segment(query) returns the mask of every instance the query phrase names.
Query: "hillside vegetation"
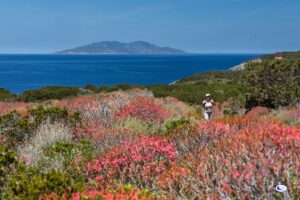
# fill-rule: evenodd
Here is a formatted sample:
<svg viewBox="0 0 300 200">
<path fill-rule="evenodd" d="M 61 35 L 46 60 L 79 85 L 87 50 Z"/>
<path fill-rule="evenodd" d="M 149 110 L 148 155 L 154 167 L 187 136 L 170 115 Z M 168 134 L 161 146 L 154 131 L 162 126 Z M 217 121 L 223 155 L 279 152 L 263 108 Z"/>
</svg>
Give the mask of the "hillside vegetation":
<svg viewBox="0 0 300 200">
<path fill-rule="evenodd" d="M 286 195 L 294 199 L 299 199 L 300 176 L 300 110 L 295 108 L 276 110 L 260 107 L 252 109 L 247 115 L 233 116 L 223 115 L 224 104 L 216 104 L 214 120 L 208 123 L 203 121 L 200 114 L 195 108 L 172 97 L 155 98 L 150 91 L 138 89 L 80 96 L 61 100 L 51 100 L 32 103 L 16 102 L 0 102 L 0 199 L 71 199 L 75 200 L 86 199 L 252 199 L 281 199 Z M 279 184 L 285 184 L 289 190 L 284 194 L 275 191 L 275 186 Z"/>
<path fill-rule="evenodd" d="M 179 83 L 188 83 L 192 82 L 203 81 L 209 83 L 222 83 L 231 81 L 235 82 L 239 82 L 242 72 L 240 71 L 209 71 L 211 72 L 197 74 L 191 75 L 193 76 L 186 77 L 176 82 Z"/>
<path fill-rule="evenodd" d="M 112 87 L 87 85 L 83 88 L 75 87 L 46 87 L 36 90 L 26 91 L 19 95 L 15 95 L 4 89 L 0 90 L 0 137 L 0 199 L 36 199 L 43 200 L 70 199 L 74 200 L 91 199 L 247 199 L 300 199 L 299 191 L 300 187 L 300 60 L 296 59 L 275 60 L 271 59 L 256 63 L 249 63 L 242 72 L 212 72 L 191 76 L 171 85 L 156 85 L 148 86 L 121 84 Z M 217 102 L 214 108 L 213 120 L 209 122 L 203 121 L 200 105 L 205 93 L 211 93 Z M 274 189 L 278 185 L 285 185 L 288 191 L 281 193 Z"/>
<path fill-rule="evenodd" d="M 15 95 L 9 91 L 3 88 L 0 88 L 0 101 L 13 101 L 15 99 L 16 95 Z"/>
<path fill-rule="evenodd" d="M 38 101 L 42 101 L 52 99 L 61 99 L 79 95 L 82 94 L 84 94 L 80 88 L 76 87 L 64 87 L 54 86 L 50 86 L 48 87 L 44 87 L 39 89 L 33 90 L 28 90 L 23 92 L 22 94 L 18 95 L 16 99 L 22 101 L 29 102 Z"/>
<path fill-rule="evenodd" d="M 248 63 L 243 73 L 242 80 L 244 84 L 249 90 L 250 94 L 248 101 L 250 107 L 259 105 L 263 106 L 272 107 L 286 106 L 300 102 L 300 59 L 288 59 L 280 61 L 272 60 L 266 60 L 259 63 Z"/>
<path fill-rule="evenodd" d="M 240 71 L 214 71 L 200 74 L 196 74 L 178 81 L 174 84 L 166 85 L 152 85 L 148 86 L 138 85 L 120 84 L 113 86 L 102 86 L 98 87 L 90 84 L 82 88 L 76 87 L 64 87 L 56 86 L 46 87 L 34 90 L 28 90 L 19 95 L 15 95 L 4 89 L 0 90 L 0 100 L 5 101 L 10 101 L 39 102 L 54 99 L 63 99 L 83 95 L 95 93 L 108 93 L 121 90 L 124 91 L 135 88 L 146 89 L 152 92 L 155 97 L 166 97 L 170 96 L 178 99 L 191 105 L 199 105 L 206 93 L 212 94 L 215 101 L 220 102 L 231 101 L 231 107 L 235 109 L 245 108 L 249 111 L 252 107 L 259 106 L 264 106 L 272 108 L 277 108 L 281 106 L 295 105 L 299 103 L 300 99 L 300 94 L 299 90 L 300 86 L 300 59 L 295 59 L 273 60 L 265 60 L 261 62 L 249 63 L 244 67 L 247 69 Z"/>
<path fill-rule="evenodd" d="M 267 54 L 260 57 L 263 59 L 274 59 L 276 57 L 283 57 L 285 59 L 300 59 L 300 51 L 295 51 L 297 52 L 280 52 L 272 54 Z"/>
<path fill-rule="evenodd" d="M 211 93 L 214 97 L 215 100 L 222 102 L 229 99 L 235 100 L 238 102 L 244 102 L 244 97 L 247 92 L 246 87 L 239 83 L 240 74 L 235 74 L 234 72 L 228 75 L 227 72 L 208 72 L 210 73 L 194 76 L 196 77 L 184 79 L 175 84 L 169 85 L 154 85 L 146 86 L 140 85 L 120 84 L 113 86 L 102 86 L 98 87 L 90 84 L 82 88 L 76 87 L 51 86 L 33 90 L 28 90 L 18 95 L 14 95 L 10 93 L 5 92 L 0 100 L 7 101 L 39 102 L 52 99 L 63 99 L 91 93 L 108 93 L 120 90 L 124 91 L 135 88 L 146 89 L 153 92 L 155 97 L 165 97 L 169 96 L 174 97 L 189 104 L 194 105 L 199 104 L 206 93 Z M 242 107 L 245 103 L 241 103 Z"/>
</svg>

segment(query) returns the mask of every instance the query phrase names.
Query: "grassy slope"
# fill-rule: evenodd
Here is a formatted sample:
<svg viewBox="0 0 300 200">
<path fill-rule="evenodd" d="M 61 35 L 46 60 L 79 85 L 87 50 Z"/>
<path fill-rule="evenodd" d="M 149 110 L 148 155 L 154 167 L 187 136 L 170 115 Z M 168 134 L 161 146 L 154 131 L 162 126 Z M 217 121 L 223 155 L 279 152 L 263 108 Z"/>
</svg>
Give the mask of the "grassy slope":
<svg viewBox="0 0 300 200">
<path fill-rule="evenodd" d="M 239 80 L 241 76 L 241 72 L 239 71 L 211 71 L 211 72 L 195 74 L 187 77 L 185 77 L 178 81 L 177 83 L 191 83 L 199 81 L 203 81 L 209 83 L 225 83 L 230 81 L 239 82 Z"/>
</svg>

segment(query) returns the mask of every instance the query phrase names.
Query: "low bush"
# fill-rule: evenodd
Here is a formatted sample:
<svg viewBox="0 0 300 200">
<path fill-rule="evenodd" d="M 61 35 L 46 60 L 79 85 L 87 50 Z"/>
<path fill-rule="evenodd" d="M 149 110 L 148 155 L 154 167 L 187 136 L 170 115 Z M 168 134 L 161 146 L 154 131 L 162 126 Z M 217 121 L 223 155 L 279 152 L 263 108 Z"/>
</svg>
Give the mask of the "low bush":
<svg viewBox="0 0 300 200">
<path fill-rule="evenodd" d="M 100 92 L 102 91 L 109 92 L 120 91 L 118 90 L 124 91 L 136 88 L 143 89 L 146 87 L 142 85 L 135 85 L 124 83 L 121 84 L 118 84 L 110 87 L 106 86 L 100 86 L 98 90 Z"/>
<path fill-rule="evenodd" d="M 83 139 L 78 143 L 62 140 L 59 141 L 55 143 L 50 146 L 43 149 L 42 151 L 44 158 L 51 160 L 59 160 L 62 162 L 63 168 L 67 170 L 68 168 L 73 167 L 72 165 L 75 160 L 76 159 L 80 158 L 81 165 L 82 164 L 92 160 L 94 158 L 95 154 L 95 149 L 92 144 L 90 140 L 86 139 Z"/>
<path fill-rule="evenodd" d="M 21 101 L 30 102 L 38 101 L 42 101 L 52 99 L 61 99 L 74 96 L 76 96 L 81 93 L 80 92 L 79 88 L 73 87 L 64 87 L 54 86 L 50 86 L 48 87 L 44 87 L 39 89 L 33 90 L 28 90 L 19 95 L 17 99 Z"/>
<path fill-rule="evenodd" d="M 162 108 L 155 104 L 155 102 L 151 99 L 142 97 L 138 97 L 138 98 L 133 99 L 131 103 L 128 105 L 123 106 L 118 114 L 118 118 L 121 120 L 125 119 L 129 116 L 134 117 L 138 119 L 146 121 L 159 123 L 166 119 L 168 117 L 168 113 L 164 112 Z"/>
<path fill-rule="evenodd" d="M 94 85 L 90 84 L 86 84 L 88 85 L 84 86 L 84 90 L 85 89 L 89 90 L 95 93 L 99 92 L 98 91 L 98 88 Z"/>
<path fill-rule="evenodd" d="M 15 100 L 16 96 L 16 95 L 7 90 L 3 88 L 0 88 L 0 101 L 11 101 Z"/>
<path fill-rule="evenodd" d="M 17 111 L 11 111 L 10 113 L 0 117 L 0 134 L 4 135 L 8 139 L 7 144 L 10 146 L 14 146 L 17 144 L 21 143 L 26 140 L 28 140 L 40 125 L 41 124 L 46 121 L 52 122 L 59 121 L 63 122 L 67 124 L 70 122 L 76 122 L 76 120 L 79 120 L 79 116 L 74 114 L 69 119 L 68 115 L 68 111 L 64 108 L 54 107 L 47 107 L 39 106 L 38 108 L 30 109 L 26 112 L 29 113 L 25 116 L 21 116 Z"/>
<path fill-rule="evenodd" d="M 179 118 L 181 119 L 175 120 L 170 120 L 165 123 L 166 131 L 166 133 L 170 133 L 174 131 L 175 129 L 179 128 L 184 125 L 189 123 L 189 120 L 184 118 L 184 117 Z"/>
<path fill-rule="evenodd" d="M 95 200 L 106 199 L 111 200 L 109 199 L 124 200 L 152 200 L 159 199 L 158 196 L 152 193 L 145 189 L 139 189 L 127 184 L 128 185 L 122 185 L 115 189 L 111 189 L 93 190 L 81 192 L 74 193 L 72 194 L 70 199 L 73 200 Z M 55 199 L 66 198 L 66 195 L 64 195 L 60 196 L 54 193 L 53 193 L 45 195 L 41 195 L 38 200 L 44 200 Z"/>
<path fill-rule="evenodd" d="M 43 194 L 55 193 L 59 195 L 63 195 L 64 193 L 69 194 L 83 190 L 83 184 L 77 180 L 75 181 L 68 173 L 55 170 L 52 170 L 48 172 L 44 173 L 39 172 L 38 169 L 30 167 L 31 168 L 24 168 L 20 169 L 14 174 L 10 176 L 5 187 L 1 188 L 2 192 L 1 194 L 4 199 L 32 199 L 32 200 L 36 199 Z"/>
<path fill-rule="evenodd" d="M 161 130 L 161 126 L 157 124 L 152 123 L 148 121 L 141 120 L 130 116 L 118 123 L 116 127 L 117 127 L 121 129 L 129 130 L 139 134 L 158 134 Z"/>
<path fill-rule="evenodd" d="M 291 108 L 289 109 L 284 109 L 274 110 L 273 113 L 277 119 L 278 119 L 282 122 L 286 123 L 286 124 L 291 126 L 296 125 L 300 125 L 300 108 Z"/>
<path fill-rule="evenodd" d="M 99 188 L 104 184 L 114 184 L 115 179 L 123 183 L 133 184 L 139 187 L 153 188 L 156 183 L 156 178 L 165 170 L 169 169 L 176 158 L 176 150 L 173 144 L 168 142 L 166 139 L 153 137 L 140 137 L 135 140 L 125 142 L 121 145 L 112 149 L 99 158 L 87 164 L 87 171 L 90 177 L 95 179 Z"/>
<path fill-rule="evenodd" d="M 46 121 L 40 125 L 34 134 L 34 136 L 30 138 L 28 142 L 24 145 L 19 146 L 18 150 L 21 157 L 27 164 L 36 164 L 36 163 L 43 158 L 42 151 L 43 149 L 48 147 L 57 142 L 62 141 L 71 142 L 72 140 L 72 134 L 69 127 L 62 123 L 58 122 L 51 123 L 50 121 Z"/>
<path fill-rule="evenodd" d="M 238 115 L 240 110 L 243 108 L 241 107 L 237 104 L 238 103 L 232 102 L 230 104 L 223 108 L 223 114 L 225 117 Z"/>
<path fill-rule="evenodd" d="M 215 101 L 222 102 L 230 98 L 234 99 L 238 99 L 243 96 L 247 93 L 247 88 L 244 86 L 236 82 L 229 82 L 227 83 L 211 83 L 204 85 L 200 85 L 196 83 L 180 83 L 172 85 L 154 85 L 146 87 L 151 91 L 152 91 L 155 97 L 165 97 L 169 96 L 174 97 L 184 102 L 191 104 L 201 104 L 202 101 L 206 93 L 211 93 Z"/>
<path fill-rule="evenodd" d="M 261 114 L 267 110 L 259 108 L 255 114 L 254 111 L 245 117 L 231 118 L 222 119 L 218 122 L 200 123 L 196 132 L 187 134 L 180 133 L 179 137 L 174 137 L 181 162 L 173 168 L 161 176 L 159 182 L 159 188 L 165 191 L 167 196 L 171 198 L 194 199 L 210 199 L 208 198 L 223 199 L 229 198 L 236 199 L 270 199 L 274 198 L 283 199 L 283 195 L 275 190 L 276 185 L 283 184 L 289 188 L 286 195 L 293 199 L 299 198 L 299 164 L 299 159 L 298 155 L 300 141 L 299 128 L 293 127 L 279 126 L 267 118 L 267 114 Z"/>
<path fill-rule="evenodd" d="M 300 59 L 293 60 L 284 60 L 280 61 L 274 60 L 267 60 L 257 63 L 252 62 L 247 65 L 243 73 L 243 81 L 245 85 L 249 88 L 250 95 L 248 98 L 247 103 L 250 108 L 256 106 L 265 106 L 274 108 L 281 106 L 286 106 L 296 102 L 300 100 Z"/>
<path fill-rule="evenodd" d="M 10 174 L 11 172 L 16 170 L 19 166 L 19 162 L 17 159 L 16 152 L 13 151 L 2 145 L 0 145 L 0 185 L 0 199 L 2 199 L 1 196 L 1 187 L 2 189 L 5 185 L 7 181 L 7 180 L 11 174 Z"/>
<path fill-rule="evenodd" d="M 6 115 L 0 117 L 0 134 L 5 136 L 7 139 L 7 145 L 11 147 L 29 138 L 32 134 L 35 129 L 35 128 L 34 124 L 30 122 L 27 118 L 22 118 L 18 112 L 14 111 L 12 111 L 12 112 Z"/>
<path fill-rule="evenodd" d="M 29 110 L 29 114 L 32 119 L 32 120 L 37 127 L 39 125 L 46 120 L 48 120 L 51 122 L 58 121 L 62 120 L 67 121 L 68 117 L 68 113 L 67 109 L 58 107 L 50 107 L 40 106 L 37 108 Z"/>
<path fill-rule="evenodd" d="M 82 187 L 82 182 L 78 181 L 78 178 L 76 181 L 67 173 L 54 170 L 44 173 L 41 172 L 38 168 L 34 167 L 26 167 L 18 160 L 16 152 L 10 150 L 0 145 L 0 166 L 1 164 L 0 173 L 0 199 L 37 199 L 41 194 L 54 192 L 61 195 L 65 192 L 69 193 L 80 191 Z"/>
<path fill-rule="evenodd" d="M 20 113 L 20 115 L 24 117 L 25 116 L 28 114 L 28 110 L 34 108 L 34 105 L 32 104 L 21 102 L 0 102 L 0 116 L 2 116 L 8 114 L 12 111 L 16 111 Z"/>
</svg>

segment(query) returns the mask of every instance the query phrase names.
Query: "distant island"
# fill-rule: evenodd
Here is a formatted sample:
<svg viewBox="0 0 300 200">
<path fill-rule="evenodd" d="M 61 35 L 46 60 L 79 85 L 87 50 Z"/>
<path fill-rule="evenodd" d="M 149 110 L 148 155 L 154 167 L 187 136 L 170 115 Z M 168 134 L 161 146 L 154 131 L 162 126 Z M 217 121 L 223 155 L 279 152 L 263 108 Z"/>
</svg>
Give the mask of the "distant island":
<svg viewBox="0 0 300 200">
<path fill-rule="evenodd" d="M 101 41 L 103 42 L 98 42 L 78 47 L 71 49 L 55 52 L 57 54 L 136 54 L 185 54 L 187 53 L 181 50 L 168 47 L 160 47 L 156 45 L 143 41 L 136 41 L 129 43 L 124 43 L 116 41 Z"/>
</svg>

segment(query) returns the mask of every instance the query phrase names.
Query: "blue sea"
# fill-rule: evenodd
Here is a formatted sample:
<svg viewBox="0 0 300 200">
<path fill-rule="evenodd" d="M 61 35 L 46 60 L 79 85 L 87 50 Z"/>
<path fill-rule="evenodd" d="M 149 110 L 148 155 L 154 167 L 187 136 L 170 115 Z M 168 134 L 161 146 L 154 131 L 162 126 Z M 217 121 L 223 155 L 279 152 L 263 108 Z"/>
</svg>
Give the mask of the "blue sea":
<svg viewBox="0 0 300 200">
<path fill-rule="evenodd" d="M 53 55 L 49 54 L 41 55 L 6 55 L 0 55 L 0 87 L 5 88 L 15 93 L 20 93 L 26 90 L 39 88 L 45 86 L 83 86 L 87 84 L 93 84 L 97 86 L 104 85 L 113 85 L 121 83 L 138 84 L 150 85 L 153 84 L 167 84 L 187 76 L 197 73 L 215 70 L 225 70 L 242 62 L 259 56 L 252 54 L 215 54 L 171 55 Z"/>
</svg>

